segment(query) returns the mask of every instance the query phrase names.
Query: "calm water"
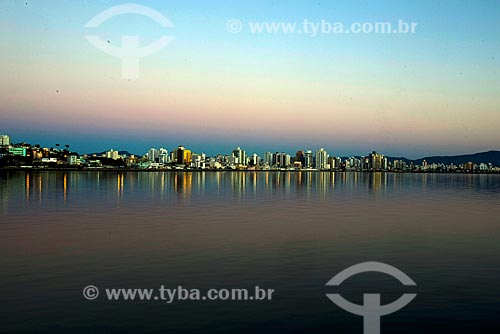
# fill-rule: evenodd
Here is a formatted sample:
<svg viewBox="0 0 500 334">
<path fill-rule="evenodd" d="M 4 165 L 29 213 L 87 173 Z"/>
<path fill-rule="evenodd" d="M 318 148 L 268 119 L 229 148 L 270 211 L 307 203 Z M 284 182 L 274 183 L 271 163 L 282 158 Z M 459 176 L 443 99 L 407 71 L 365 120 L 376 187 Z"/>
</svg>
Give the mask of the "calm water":
<svg viewBox="0 0 500 334">
<path fill-rule="evenodd" d="M 0 332 L 101 333 L 154 332 L 171 333 L 362 333 L 362 318 L 343 311 L 325 297 L 325 293 L 337 291 L 352 302 L 361 303 L 363 292 L 382 292 L 384 304 L 409 291 L 419 294 L 414 301 L 396 313 L 382 318 L 382 333 L 420 333 L 497 332 L 500 325 L 500 175 L 451 175 L 249 172 L 164 173 L 68 172 L 0 173 L 0 316 Z M 273 300 L 264 302 L 220 301 L 183 301 L 170 304 L 160 301 L 139 302 L 109 301 L 104 298 L 88 301 L 82 297 L 82 288 L 90 284 L 103 288 L 156 288 L 163 284 L 170 287 L 183 286 L 193 288 L 252 288 L 256 285 L 276 290 Z M 365 261 L 385 262 L 402 270 L 417 283 L 417 287 L 405 287 L 387 275 L 372 273 L 355 276 L 336 289 L 324 285 L 330 278 L 347 267 Z"/>
</svg>

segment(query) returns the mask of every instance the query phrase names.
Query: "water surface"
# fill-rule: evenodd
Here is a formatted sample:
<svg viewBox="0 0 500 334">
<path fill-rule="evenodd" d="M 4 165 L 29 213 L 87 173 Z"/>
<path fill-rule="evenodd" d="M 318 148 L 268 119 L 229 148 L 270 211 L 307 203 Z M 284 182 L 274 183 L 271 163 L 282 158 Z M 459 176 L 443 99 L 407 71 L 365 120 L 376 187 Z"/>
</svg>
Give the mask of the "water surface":
<svg viewBox="0 0 500 334">
<path fill-rule="evenodd" d="M 293 172 L 18 172 L 0 173 L 0 224 L 2 332 L 93 333 L 155 332 L 168 333 L 362 333 L 362 319 L 339 308 L 325 297 L 325 293 L 337 291 L 354 302 L 361 303 L 363 293 L 383 292 L 383 303 L 390 302 L 409 290 L 419 296 L 405 308 L 382 319 L 382 333 L 450 333 L 498 330 L 500 306 L 500 175 L 485 175 Z M 102 299 L 87 302 L 82 295 L 82 288 L 90 283 L 99 287 L 155 288 L 161 285 L 200 288 L 264 287 L 276 289 L 273 300 L 268 302 L 188 301 L 166 304 L 160 301 L 113 302 Z M 365 274 L 351 279 L 338 289 L 324 286 L 330 278 L 347 267 L 364 261 L 378 261 L 397 266 L 419 285 L 410 289 L 383 274 Z"/>
</svg>

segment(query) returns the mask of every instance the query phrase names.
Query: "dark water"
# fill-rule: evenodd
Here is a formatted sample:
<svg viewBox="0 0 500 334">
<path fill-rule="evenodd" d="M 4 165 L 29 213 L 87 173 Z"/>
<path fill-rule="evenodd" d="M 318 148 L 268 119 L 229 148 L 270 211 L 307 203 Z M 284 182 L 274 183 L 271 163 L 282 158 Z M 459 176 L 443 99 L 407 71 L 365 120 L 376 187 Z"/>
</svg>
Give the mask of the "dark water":
<svg viewBox="0 0 500 334">
<path fill-rule="evenodd" d="M 382 318 L 382 333 L 497 333 L 500 322 L 500 175 L 436 175 L 396 174 L 237 172 L 176 173 L 56 172 L 0 173 L 0 332 L 95 333 L 159 332 L 164 333 L 363 333 L 363 318 L 346 312 L 326 298 L 325 293 L 338 292 L 355 303 L 362 303 L 362 293 L 382 293 L 382 303 L 388 303 L 407 292 L 418 293 L 416 299 L 403 309 Z M 251 288 L 256 285 L 277 290 L 272 301 L 178 301 L 170 304 L 160 301 L 108 301 L 103 296 L 91 302 L 83 298 L 82 288 L 90 284 L 103 288 L 156 288 L 160 286 L 196 288 Z M 337 288 L 324 286 L 330 278 L 347 267 L 364 261 L 379 261 L 398 267 L 417 283 L 417 287 L 405 287 L 389 276 L 378 273 L 359 274 Z"/>
</svg>

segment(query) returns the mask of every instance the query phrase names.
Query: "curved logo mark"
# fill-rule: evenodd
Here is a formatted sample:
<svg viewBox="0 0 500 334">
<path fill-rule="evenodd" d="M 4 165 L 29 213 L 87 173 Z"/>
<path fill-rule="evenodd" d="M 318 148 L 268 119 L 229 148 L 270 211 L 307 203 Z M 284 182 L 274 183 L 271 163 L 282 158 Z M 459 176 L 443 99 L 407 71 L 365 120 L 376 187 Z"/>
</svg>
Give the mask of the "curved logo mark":
<svg viewBox="0 0 500 334">
<path fill-rule="evenodd" d="M 364 294 L 364 300 L 363 305 L 353 304 L 338 294 L 327 294 L 328 298 L 340 307 L 349 312 L 364 317 L 364 334 L 380 334 L 380 317 L 396 312 L 411 302 L 416 296 L 416 294 L 404 294 L 397 300 L 389 304 L 381 305 L 381 301 L 380 294 Z M 406 286 L 416 286 L 416 284 L 412 279 L 395 267 L 385 264 L 377 262 L 366 262 L 349 267 L 338 274 L 326 283 L 327 286 L 339 286 L 348 278 L 357 274 L 367 272 L 379 272 L 387 274 L 394 277 Z"/>
<path fill-rule="evenodd" d="M 122 36 L 122 47 L 120 48 L 111 45 L 95 35 L 85 35 L 85 38 L 95 47 L 101 51 L 109 55 L 120 58 L 122 62 L 122 78 L 129 79 L 136 79 L 139 75 L 139 58 L 149 56 L 154 54 L 163 48 L 173 40 L 174 36 L 167 35 L 163 36 L 148 46 L 143 47 L 139 47 L 139 36 Z M 118 15 L 129 14 L 135 14 L 145 16 L 158 23 L 161 27 L 168 28 L 174 27 L 171 21 L 154 9 L 142 5 L 134 4 L 124 4 L 112 7 L 94 16 L 85 26 L 87 28 L 94 28 L 99 26 L 104 22 Z"/>
</svg>

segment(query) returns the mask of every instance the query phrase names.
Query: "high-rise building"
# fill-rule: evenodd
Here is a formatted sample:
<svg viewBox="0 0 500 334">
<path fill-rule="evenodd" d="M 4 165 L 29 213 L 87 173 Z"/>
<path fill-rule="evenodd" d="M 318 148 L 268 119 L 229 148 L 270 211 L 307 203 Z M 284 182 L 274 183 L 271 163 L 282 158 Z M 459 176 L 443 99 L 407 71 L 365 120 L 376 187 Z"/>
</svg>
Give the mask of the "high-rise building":
<svg viewBox="0 0 500 334">
<path fill-rule="evenodd" d="M 421 166 L 423 170 L 426 170 L 428 168 L 428 164 L 426 160 L 425 159 L 422 161 L 422 165 Z"/>
<path fill-rule="evenodd" d="M 183 158 L 184 164 L 189 165 L 191 163 L 192 159 L 192 154 L 191 150 L 185 149 L 183 154 Z"/>
<path fill-rule="evenodd" d="M 273 162 L 274 165 L 280 168 L 285 168 L 290 166 L 291 156 L 283 152 L 279 153 L 277 151 L 273 158 L 274 161 Z"/>
<path fill-rule="evenodd" d="M 369 165 L 368 169 L 377 171 L 378 170 L 382 170 L 383 168 L 384 161 L 384 157 L 382 154 L 378 153 L 375 151 L 373 151 L 369 156 Z"/>
<path fill-rule="evenodd" d="M 247 161 L 246 152 L 239 147 L 237 147 L 234 151 L 233 149 L 230 159 L 230 163 L 234 166 L 247 166 Z"/>
<path fill-rule="evenodd" d="M 264 164 L 268 166 L 272 166 L 273 164 L 273 153 L 269 152 L 265 152 L 264 157 Z"/>
<path fill-rule="evenodd" d="M 394 160 L 393 165 L 393 169 L 398 170 L 406 170 L 407 166 L 406 162 L 402 160 Z"/>
<path fill-rule="evenodd" d="M 371 170 L 370 169 L 370 158 L 368 157 L 363 157 L 365 156 L 361 157 L 361 169 L 365 171 Z"/>
<path fill-rule="evenodd" d="M 289 154 L 285 154 L 284 161 L 284 165 L 285 167 L 289 167 L 291 164 L 291 156 Z"/>
<path fill-rule="evenodd" d="M 312 150 L 307 150 L 304 155 L 304 167 L 307 168 L 311 168 L 313 165 L 313 159 Z"/>
<path fill-rule="evenodd" d="M 120 158 L 119 153 L 120 152 L 113 150 L 115 149 L 110 149 L 110 150 L 106 152 L 105 156 L 107 157 L 105 158 L 116 160 Z"/>
<path fill-rule="evenodd" d="M 170 158 L 169 160 L 168 150 L 164 148 L 160 148 L 158 153 L 158 157 L 159 163 L 165 164 L 169 162 Z"/>
<path fill-rule="evenodd" d="M 272 166 L 278 166 L 279 164 L 279 152 L 275 152 L 272 156 Z"/>
<path fill-rule="evenodd" d="M 315 156 L 315 168 L 319 170 L 322 170 L 327 168 L 328 162 L 328 155 L 327 151 L 323 148 L 322 148 L 318 150 L 317 149 Z"/>
<path fill-rule="evenodd" d="M 473 171 L 475 168 L 475 164 L 472 162 L 468 162 L 464 165 L 464 169 L 468 171 Z"/>
<path fill-rule="evenodd" d="M 191 157 L 191 167 L 200 169 L 204 169 L 206 165 L 205 163 L 206 157 L 207 156 L 203 153 L 199 154 L 193 153 Z"/>
<path fill-rule="evenodd" d="M 77 155 L 68 155 L 67 159 L 67 163 L 70 165 L 77 165 L 79 161 L 79 160 Z"/>
<path fill-rule="evenodd" d="M 363 167 L 362 166 L 361 160 L 355 157 L 350 157 L 350 158 L 346 160 L 345 165 L 346 169 L 351 170 L 359 170 Z"/>
<path fill-rule="evenodd" d="M 260 159 L 256 153 L 254 153 L 251 158 L 250 164 L 252 165 L 250 166 L 258 166 L 260 161 Z"/>
<path fill-rule="evenodd" d="M 296 152 L 296 155 L 294 161 L 295 164 L 300 163 L 300 166 L 305 166 L 305 152 L 302 150 L 300 150 Z"/>
<path fill-rule="evenodd" d="M 184 154 L 185 148 L 181 145 L 180 145 L 174 150 L 175 154 L 175 163 L 178 164 L 184 164 Z"/>
<path fill-rule="evenodd" d="M 331 170 L 340 170 L 341 168 L 341 164 L 342 162 L 340 157 L 329 157 L 328 159 L 328 163 Z"/>
<path fill-rule="evenodd" d="M 147 159 L 152 162 L 157 162 L 157 161 L 159 154 L 158 150 L 155 148 L 150 148 L 148 151 L 147 155 Z"/>
<path fill-rule="evenodd" d="M 10 137 L 7 135 L 3 134 L 1 135 L 0 136 L 0 147 L 5 147 L 10 145 Z"/>
<path fill-rule="evenodd" d="M 174 148 L 174 150 L 170 152 L 169 157 L 169 162 L 174 162 L 175 164 L 177 156 L 176 155 L 176 151 Z"/>
</svg>

